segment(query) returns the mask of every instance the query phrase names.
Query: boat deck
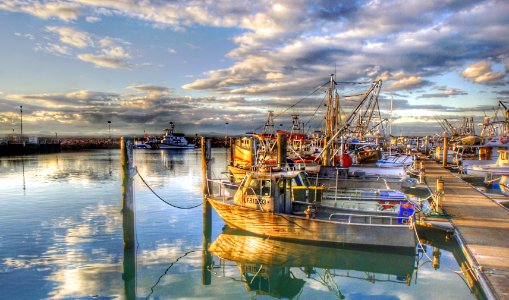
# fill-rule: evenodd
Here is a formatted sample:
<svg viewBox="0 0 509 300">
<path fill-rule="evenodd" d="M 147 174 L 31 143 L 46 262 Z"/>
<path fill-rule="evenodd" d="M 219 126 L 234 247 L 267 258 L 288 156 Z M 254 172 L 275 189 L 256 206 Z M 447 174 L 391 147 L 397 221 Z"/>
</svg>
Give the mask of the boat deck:
<svg viewBox="0 0 509 300">
<path fill-rule="evenodd" d="M 425 170 L 425 178 L 427 183 L 434 192 L 436 188 L 436 180 L 441 177 L 444 181 L 445 194 L 442 206 L 444 211 L 451 216 L 451 221 L 455 227 L 468 256 L 472 259 L 471 264 L 474 268 L 477 264 L 481 268 L 475 272 L 486 284 L 492 295 L 486 295 L 501 299 L 509 299 L 509 211 L 499 204 L 481 193 L 454 174 L 435 162 L 421 155 Z"/>
</svg>

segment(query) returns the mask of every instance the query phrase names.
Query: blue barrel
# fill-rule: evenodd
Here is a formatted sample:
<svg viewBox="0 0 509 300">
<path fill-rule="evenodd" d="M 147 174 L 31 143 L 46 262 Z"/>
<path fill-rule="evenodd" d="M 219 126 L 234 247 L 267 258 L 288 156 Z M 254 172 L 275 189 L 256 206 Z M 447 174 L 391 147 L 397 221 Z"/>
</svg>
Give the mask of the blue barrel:
<svg viewBox="0 0 509 300">
<path fill-rule="evenodd" d="M 398 215 L 398 223 L 401 224 L 407 224 L 408 222 L 409 217 L 413 215 L 414 213 L 414 208 L 413 204 L 406 202 L 400 204 L 400 207 Z"/>
</svg>

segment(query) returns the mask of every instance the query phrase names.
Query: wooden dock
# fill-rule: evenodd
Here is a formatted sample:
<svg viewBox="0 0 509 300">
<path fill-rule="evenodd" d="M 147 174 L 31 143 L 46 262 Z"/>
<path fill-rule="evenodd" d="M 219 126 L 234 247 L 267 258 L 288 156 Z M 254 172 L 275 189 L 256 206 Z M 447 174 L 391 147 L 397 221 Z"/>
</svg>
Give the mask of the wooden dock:
<svg viewBox="0 0 509 300">
<path fill-rule="evenodd" d="M 445 196 L 443 197 L 442 206 L 444 211 L 451 216 L 451 221 L 456 229 L 456 235 L 466 254 L 488 298 L 503 299 L 509 299 L 509 211 L 459 178 L 458 174 L 454 174 L 437 163 L 421 155 L 424 165 L 426 182 L 432 190 L 436 191 L 436 181 L 441 177 L 444 181 Z"/>
</svg>

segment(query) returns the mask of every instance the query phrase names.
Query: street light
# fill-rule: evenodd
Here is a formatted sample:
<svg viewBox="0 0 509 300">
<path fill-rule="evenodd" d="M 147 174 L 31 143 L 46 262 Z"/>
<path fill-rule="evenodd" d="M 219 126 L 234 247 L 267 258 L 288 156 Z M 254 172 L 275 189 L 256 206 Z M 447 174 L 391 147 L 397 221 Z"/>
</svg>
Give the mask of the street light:
<svg viewBox="0 0 509 300">
<path fill-rule="evenodd" d="M 108 123 L 109 131 L 109 139 L 111 139 L 111 121 L 108 120 L 107 123 Z"/>
<path fill-rule="evenodd" d="M 22 112 L 22 107 L 20 104 L 20 109 L 21 125 L 21 131 L 20 136 L 22 143 L 23 141 L 23 120 L 22 116 L 23 116 L 22 114 L 23 110 Z"/>
<path fill-rule="evenodd" d="M 229 146 L 228 145 L 227 143 L 228 137 L 228 128 L 229 122 L 225 122 L 225 147 Z"/>
</svg>

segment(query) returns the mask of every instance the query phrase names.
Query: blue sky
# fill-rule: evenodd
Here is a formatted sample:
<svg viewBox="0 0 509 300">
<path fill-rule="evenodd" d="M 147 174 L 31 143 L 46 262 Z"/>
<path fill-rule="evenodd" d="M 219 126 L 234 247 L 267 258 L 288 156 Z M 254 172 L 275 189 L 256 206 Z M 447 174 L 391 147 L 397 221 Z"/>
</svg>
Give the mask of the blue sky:
<svg viewBox="0 0 509 300">
<path fill-rule="evenodd" d="M 19 131 L 19 104 L 24 108 L 24 133 L 35 135 L 108 135 L 107 121 L 111 119 L 113 135 L 159 133 L 171 121 L 177 122 L 177 131 L 189 133 L 223 133 L 227 121 L 230 133 L 241 133 L 262 126 L 269 109 L 277 114 L 276 122 L 289 126 L 290 113 L 300 114 L 302 119 L 310 118 L 323 99 L 323 90 L 307 97 L 315 88 L 328 80 L 329 74 L 336 72 L 336 81 L 370 82 L 383 79 L 380 103 L 382 114 L 388 117 L 389 99 L 393 99 L 394 117 L 393 128 L 406 134 L 424 134 L 439 131 L 434 115 L 459 123 L 464 116 L 474 116 L 478 120 L 485 115 L 492 115 L 499 101 L 508 98 L 509 43 L 507 38 L 509 5 L 506 1 L 277 1 L 181 1 L 87 0 L 49 1 L 3 0 L 0 6 L 0 136 Z M 345 96 L 370 88 L 366 86 L 340 86 L 340 95 Z M 304 97 L 305 101 L 283 114 L 279 113 Z M 320 117 L 310 123 L 319 126 Z M 347 108 L 355 102 L 345 102 Z"/>
</svg>

